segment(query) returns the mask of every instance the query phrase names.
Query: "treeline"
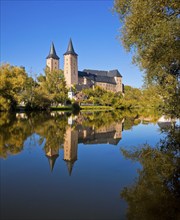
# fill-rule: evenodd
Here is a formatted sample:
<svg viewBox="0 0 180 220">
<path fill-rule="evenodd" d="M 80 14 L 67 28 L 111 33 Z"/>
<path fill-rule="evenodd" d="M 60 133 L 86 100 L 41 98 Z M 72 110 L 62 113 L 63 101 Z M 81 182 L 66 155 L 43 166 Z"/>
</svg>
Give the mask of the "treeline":
<svg viewBox="0 0 180 220">
<path fill-rule="evenodd" d="M 88 111 L 82 112 L 76 116 L 69 112 L 46 112 L 48 111 L 38 112 L 14 113 L 6 112 L 0 113 L 0 157 L 6 158 L 10 155 L 15 155 L 19 153 L 23 150 L 25 145 L 25 141 L 29 138 L 30 145 L 36 146 L 35 141 L 37 141 L 37 145 L 42 145 L 45 152 L 47 152 L 51 149 L 57 151 L 64 147 L 64 143 L 65 133 L 68 128 L 68 118 L 72 115 L 73 122 L 71 128 L 75 130 L 79 129 L 81 126 L 86 130 L 94 130 L 104 128 L 110 128 L 115 127 L 117 123 L 119 124 L 123 123 L 123 130 L 128 130 L 142 122 L 143 117 L 141 117 L 147 113 L 144 113 L 139 117 L 138 113 L 134 111 L 120 111 L 98 111 L 92 112 Z M 160 116 L 155 117 L 153 113 L 152 115 L 147 116 L 152 119 L 151 122 L 156 121 Z M 32 138 L 35 133 L 37 136 L 36 140 Z"/>
<path fill-rule="evenodd" d="M 74 88 L 73 89 L 74 93 L 76 94 L 80 93 L 82 99 L 80 100 L 73 99 L 72 101 L 68 99 L 68 92 L 65 81 L 63 71 L 59 70 L 50 72 L 48 68 L 44 70 L 44 75 L 39 75 L 36 79 L 29 77 L 24 68 L 22 67 L 12 66 L 9 64 L 3 64 L 0 68 L 0 111 L 8 111 L 17 109 L 18 106 L 23 106 L 25 110 L 47 110 L 52 107 L 57 107 L 60 105 L 64 105 L 73 103 L 77 102 L 79 104 L 98 106 L 110 106 L 115 109 L 138 109 L 140 110 L 145 108 L 148 109 L 162 109 L 163 105 L 162 99 L 158 92 L 158 88 L 156 86 L 152 86 L 145 89 L 140 89 L 129 86 L 125 86 L 125 93 L 115 93 L 108 91 L 101 89 L 103 88 L 97 87 L 83 90 L 79 92 Z"/>
<path fill-rule="evenodd" d="M 101 105 L 112 106 L 116 109 L 142 109 L 146 108 L 151 109 L 159 109 L 159 110 L 163 108 L 163 101 L 161 97 L 158 92 L 158 88 L 156 86 L 152 86 L 145 89 L 142 89 L 134 88 L 130 86 L 125 86 L 124 89 L 124 94 L 120 93 L 115 93 L 107 91 L 104 90 L 99 87 L 95 87 L 95 89 L 94 90 L 90 89 L 86 89 L 82 91 L 85 94 L 86 98 L 83 103 L 87 103 L 95 105 Z"/>
</svg>

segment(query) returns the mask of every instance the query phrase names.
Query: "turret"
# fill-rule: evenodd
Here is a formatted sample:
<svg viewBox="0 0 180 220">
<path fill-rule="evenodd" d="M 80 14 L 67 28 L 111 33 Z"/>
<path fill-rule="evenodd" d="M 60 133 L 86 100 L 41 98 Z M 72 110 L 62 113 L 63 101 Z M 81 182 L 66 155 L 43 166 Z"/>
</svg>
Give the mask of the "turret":
<svg viewBox="0 0 180 220">
<path fill-rule="evenodd" d="M 57 70 L 59 69 L 59 57 L 57 56 L 53 42 L 52 43 L 50 49 L 49 55 L 46 57 L 46 64 L 50 69 L 50 71 Z"/>
<path fill-rule="evenodd" d="M 51 171 L 53 171 L 54 165 L 56 160 L 59 156 L 59 148 L 57 147 L 47 147 L 46 145 L 45 150 L 47 159 L 48 158 Z"/>
</svg>

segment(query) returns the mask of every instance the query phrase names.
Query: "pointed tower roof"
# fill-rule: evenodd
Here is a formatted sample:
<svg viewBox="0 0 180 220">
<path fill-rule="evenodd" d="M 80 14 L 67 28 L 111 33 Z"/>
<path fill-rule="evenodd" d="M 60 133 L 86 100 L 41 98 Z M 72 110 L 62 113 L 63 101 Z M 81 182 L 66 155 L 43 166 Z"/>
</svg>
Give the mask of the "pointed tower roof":
<svg viewBox="0 0 180 220">
<path fill-rule="evenodd" d="M 52 42 L 49 54 L 46 58 L 46 59 L 51 58 L 58 60 L 59 60 L 59 57 L 57 56 L 53 42 Z"/>
<path fill-rule="evenodd" d="M 47 159 L 48 158 L 51 171 L 52 173 L 55 163 L 56 159 L 60 156 L 57 154 L 52 156 L 47 156 L 46 154 Z"/>
<path fill-rule="evenodd" d="M 73 169 L 74 163 L 76 160 L 70 160 L 72 161 L 66 160 L 65 159 L 68 170 L 69 175 L 70 177 Z"/>
<path fill-rule="evenodd" d="M 77 55 L 74 50 L 71 38 L 70 39 L 66 53 L 63 54 L 66 55 L 71 54 L 76 56 L 77 56 Z"/>
</svg>

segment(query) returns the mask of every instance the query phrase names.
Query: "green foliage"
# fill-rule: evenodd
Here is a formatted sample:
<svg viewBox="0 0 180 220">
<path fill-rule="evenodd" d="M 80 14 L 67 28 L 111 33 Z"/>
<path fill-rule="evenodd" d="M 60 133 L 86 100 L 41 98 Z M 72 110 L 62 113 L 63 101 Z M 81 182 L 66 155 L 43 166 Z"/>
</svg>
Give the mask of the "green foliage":
<svg viewBox="0 0 180 220">
<path fill-rule="evenodd" d="M 94 105 L 109 106 L 114 106 L 118 108 L 119 107 L 118 103 L 122 97 L 122 94 L 120 93 L 115 93 L 108 91 L 105 90 L 97 86 L 96 85 L 94 89 L 90 88 L 91 89 L 84 89 L 83 92 L 87 97 L 87 100 L 85 100 L 85 103 L 89 103 Z"/>
<path fill-rule="evenodd" d="M 130 187 L 125 187 L 121 193 L 121 196 L 126 200 L 128 204 L 127 215 L 127 219 L 179 219 L 180 215 L 180 210 L 179 206 L 180 200 L 180 184 L 179 180 L 180 170 L 179 165 L 180 161 L 179 154 L 179 142 L 180 132 L 179 127 L 176 126 L 167 131 L 165 138 L 160 141 L 157 145 L 157 147 L 152 147 L 146 144 L 140 148 L 133 148 L 132 150 L 122 149 L 121 150 L 124 156 L 127 158 L 140 163 L 142 167 L 138 172 L 139 175 L 134 184 Z"/>
<path fill-rule="evenodd" d="M 118 13 L 123 24 L 122 33 L 122 42 L 127 50 L 135 50 L 134 60 L 141 68 L 145 70 L 145 81 L 147 85 L 156 83 L 161 87 L 158 91 L 163 98 L 163 100 L 166 104 L 166 109 L 179 116 L 179 111 L 175 110 L 173 105 L 180 106 L 180 102 L 179 98 L 180 92 L 179 78 L 180 72 L 180 55 L 179 51 L 180 47 L 180 42 L 179 38 L 180 34 L 180 20 L 179 18 L 180 14 L 179 10 L 180 6 L 180 1 L 176 0 L 171 1 L 165 0 L 145 0 L 115 0 L 114 8 Z"/>
<path fill-rule="evenodd" d="M 49 98 L 49 94 L 47 93 L 43 90 L 42 90 L 40 86 L 39 86 L 35 88 L 34 87 L 33 94 L 33 99 L 31 101 L 27 103 L 26 108 L 28 110 L 46 110 L 50 109 L 51 104 L 51 100 Z"/>
<path fill-rule="evenodd" d="M 7 111 L 15 108 L 18 102 L 20 102 L 22 92 L 23 92 L 25 86 L 26 78 L 27 80 L 27 75 L 24 69 L 24 68 L 17 67 L 15 66 L 11 66 L 8 64 L 2 64 L 0 67 L 0 111 Z"/>
<path fill-rule="evenodd" d="M 158 93 L 158 87 L 156 86 L 149 86 L 148 88 L 144 89 L 132 88 L 134 87 L 129 86 L 125 86 L 125 92 L 124 96 L 122 100 L 122 106 L 127 109 L 139 109 L 140 111 L 150 109 L 158 110 L 162 108 L 163 104 L 162 98 L 161 97 Z"/>
<path fill-rule="evenodd" d="M 42 110 L 51 108 L 49 107 L 53 105 L 57 107 L 60 104 L 64 104 L 67 99 L 67 92 L 66 85 L 64 77 L 62 70 L 59 70 L 51 71 L 47 68 L 46 70 L 45 68 L 45 76 L 41 75 L 37 78 L 37 82 L 33 79 L 31 77 L 27 78 L 25 85 L 25 89 L 23 93 L 22 94 L 22 99 L 21 99 L 25 104 L 27 109 L 29 110 L 38 109 Z"/>
<path fill-rule="evenodd" d="M 1 74 L 0 89 L 1 93 L 0 100 L 0 110 L 9 110 L 16 107 L 17 104 L 24 104 L 27 110 L 35 110 L 33 109 L 44 110 L 48 109 L 52 106 L 57 108 L 60 104 L 62 105 L 66 103 L 68 99 L 67 96 L 67 90 L 65 81 L 64 76 L 62 70 L 54 71 L 50 72 L 48 68 L 45 71 L 45 75 L 40 75 L 37 79 L 37 81 L 31 77 L 28 77 L 23 68 L 16 67 L 12 67 L 9 65 L 3 65 L 1 68 Z M 125 93 L 124 97 L 121 93 L 115 93 L 107 91 L 99 87 L 95 87 L 94 89 L 86 89 L 82 91 L 83 95 L 88 98 L 85 99 L 83 104 L 89 104 L 93 106 L 106 106 L 113 109 L 133 109 L 154 108 L 158 108 L 162 103 L 162 99 L 157 93 L 157 88 L 152 86 L 147 89 L 142 90 L 128 86 L 125 86 Z"/>
<path fill-rule="evenodd" d="M 50 101 L 52 105 L 58 106 L 59 103 L 64 104 L 67 99 L 67 92 L 66 83 L 64 77 L 63 71 L 61 70 L 55 70 L 50 72 L 50 71 L 47 67 L 45 70 L 45 77 L 41 76 L 37 79 L 41 80 L 39 81 L 41 90 L 46 94 L 47 94 Z"/>
<path fill-rule="evenodd" d="M 151 109 L 157 110 L 162 108 L 163 106 L 163 102 L 161 97 L 158 92 L 159 87 L 155 86 L 149 86 L 148 88 L 141 90 L 143 89 L 134 88 L 130 86 L 127 85 L 123 88 L 125 89 L 124 96 L 120 93 L 114 93 L 106 91 L 98 87 L 95 87 L 95 89 L 89 89 L 83 90 L 84 94 L 87 96 L 87 100 L 83 102 L 88 103 L 95 105 L 106 106 L 110 106 L 116 109 L 138 109 L 138 111 L 141 111 L 145 109 Z"/>
<path fill-rule="evenodd" d="M 143 90 L 142 91 L 141 104 L 142 108 L 153 109 L 160 110 L 163 106 L 164 105 L 163 102 L 162 98 L 159 94 L 159 86 L 149 86 L 149 87 Z"/>
<path fill-rule="evenodd" d="M 124 91 L 125 89 L 125 96 L 124 94 L 123 104 L 125 107 L 126 108 L 136 108 L 140 107 L 140 103 L 142 98 L 142 91 L 139 89 L 128 86 L 125 86 Z"/>
</svg>

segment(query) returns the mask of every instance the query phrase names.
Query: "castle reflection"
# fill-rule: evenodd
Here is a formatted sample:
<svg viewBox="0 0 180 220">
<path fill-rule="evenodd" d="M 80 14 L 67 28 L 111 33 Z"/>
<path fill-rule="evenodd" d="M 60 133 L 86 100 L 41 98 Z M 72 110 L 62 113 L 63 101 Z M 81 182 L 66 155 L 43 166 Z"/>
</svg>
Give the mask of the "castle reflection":
<svg viewBox="0 0 180 220">
<path fill-rule="evenodd" d="M 92 124 L 90 125 L 92 126 L 84 125 L 84 117 L 83 119 L 81 115 L 77 116 L 72 116 L 68 117 L 68 124 L 65 131 L 64 138 L 63 149 L 64 147 L 64 161 L 66 162 L 69 175 L 71 175 L 75 161 L 78 159 L 78 143 L 88 144 L 92 145 L 103 144 L 107 144 L 116 145 L 118 144 L 122 137 L 123 124 L 124 120 L 118 121 L 117 122 L 113 121 L 107 124 L 103 124 L 97 127 L 96 128 L 96 123 Z M 45 152 L 47 157 L 48 158 L 51 171 L 53 171 L 54 166 L 55 162 L 59 155 L 59 148 L 52 146 L 45 148 Z"/>
<path fill-rule="evenodd" d="M 59 156 L 59 149 L 55 148 L 55 149 L 51 147 L 49 147 L 48 151 L 47 149 L 45 150 L 46 154 L 47 159 L 48 158 L 51 171 L 53 171 L 54 165 L 56 160 Z"/>
<path fill-rule="evenodd" d="M 68 169 L 69 175 L 71 175 L 74 163 L 77 159 L 78 143 L 78 131 L 76 129 L 72 129 L 74 128 L 68 126 L 66 130 L 65 136 L 64 147 L 64 161 L 66 161 Z"/>
<path fill-rule="evenodd" d="M 59 112 L 51 112 L 50 114 L 46 112 L 42 113 L 36 113 L 25 114 L 25 113 L 9 114 L 0 114 L 0 157 L 7 158 L 12 155 L 16 155 L 23 152 L 26 145 L 24 141 L 28 141 L 29 145 L 43 147 L 44 152 L 49 162 L 50 170 L 53 171 L 56 162 L 59 158 L 59 152 L 62 148 L 64 152 L 63 158 L 67 166 L 69 175 L 71 175 L 74 165 L 78 157 L 78 144 L 91 145 L 107 144 L 116 145 L 118 144 L 122 137 L 123 124 L 125 125 L 122 115 L 117 112 L 116 114 L 112 112 L 82 112 L 75 116 L 69 113 Z M 36 138 L 33 138 L 35 134 Z"/>
</svg>

